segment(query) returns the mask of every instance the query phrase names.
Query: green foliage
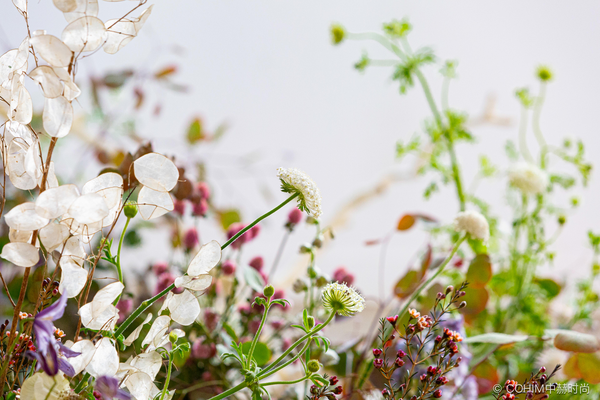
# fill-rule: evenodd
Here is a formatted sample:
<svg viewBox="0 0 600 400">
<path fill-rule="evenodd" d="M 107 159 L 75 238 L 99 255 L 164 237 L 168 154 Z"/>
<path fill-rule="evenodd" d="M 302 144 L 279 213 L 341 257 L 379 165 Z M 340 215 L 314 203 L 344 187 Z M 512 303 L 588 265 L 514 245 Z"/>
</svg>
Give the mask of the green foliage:
<svg viewBox="0 0 600 400">
<path fill-rule="evenodd" d="M 414 87 L 415 74 L 418 69 L 424 66 L 435 62 L 435 55 L 431 49 L 426 47 L 417 50 L 413 55 L 407 56 L 406 60 L 401 62 L 397 65 L 392 77 L 393 80 L 397 80 L 400 85 L 400 93 L 405 94 L 409 88 Z"/>
</svg>

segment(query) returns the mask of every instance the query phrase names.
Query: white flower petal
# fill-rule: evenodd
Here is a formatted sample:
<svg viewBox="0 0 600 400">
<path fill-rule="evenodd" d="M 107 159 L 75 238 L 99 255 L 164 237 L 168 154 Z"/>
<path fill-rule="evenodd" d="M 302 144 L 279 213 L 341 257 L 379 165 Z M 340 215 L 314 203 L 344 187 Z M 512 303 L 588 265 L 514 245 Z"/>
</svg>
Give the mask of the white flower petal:
<svg viewBox="0 0 600 400">
<path fill-rule="evenodd" d="M 147 186 L 143 186 L 138 195 L 138 200 L 137 198 L 139 212 L 143 219 L 148 220 L 160 217 L 161 216 L 174 209 L 174 204 L 170 195 L 166 192 L 158 191 L 151 189 Z"/>
<path fill-rule="evenodd" d="M 147 400 L 151 398 L 151 390 L 154 386 L 153 379 L 147 374 L 143 372 L 136 372 L 129 376 L 125 381 L 125 385 L 134 399 L 139 400 Z"/>
<path fill-rule="evenodd" d="M 189 265 L 187 272 L 189 276 L 197 276 L 208 273 L 210 271 L 218 264 L 221 258 L 221 247 L 219 243 L 213 240 L 214 241 L 209 242 L 202 246 Z"/>
<path fill-rule="evenodd" d="M 92 302 L 92 317 L 96 317 L 102 313 L 106 308 L 110 306 L 115 299 L 123 292 L 124 286 L 121 282 L 115 282 L 106 286 L 97 292 Z"/>
<path fill-rule="evenodd" d="M 185 326 L 192 324 L 198 316 L 201 310 L 197 298 L 190 292 L 185 290 L 180 294 L 174 294 L 170 300 L 168 306 L 168 308 L 171 314 L 171 318 L 178 323 Z"/>
<path fill-rule="evenodd" d="M 179 177 L 179 171 L 173 162 L 163 155 L 156 153 L 149 153 L 135 160 L 133 164 L 135 176 L 140 183 L 145 186 L 156 191 L 167 192 L 174 188 Z"/>
<path fill-rule="evenodd" d="M 156 318 L 147 334 L 142 343 L 142 347 L 143 347 L 151 343 L 158 337 L 162 337 L 165 333 L 170 325 L 171 319 L 169 316 L 164 315 Z"/>
<path fill-rule="evenodd" d="M 88 365 L 85 370 L 96 378 L 104 375 L 113 376 L 117 373 L 119 366 L 119 356 L 110 338 L 106 337 L 100 339 L 96 345 L 96 350 L 91 362 Z"/>
<path fill-rule="evenodd" d="M 31 231 L 37 230 L 45 226 L 49 223 L 49 220 L 37 214 L 35 210 L 35 203 L 27 202 L 16 206 L 9 212 L 5 215 L 5 220 L 8 226 L 16 230 Z"/>
<path fill-rule="evenodd" d="M 51 35 L 44 34 L 31 37 L 31 42 L 37 54 L 51 65 L 55 67 L 67 67 L 71 62 L 73 54 L 69 47 L 56 37 Z"/>
<path fill-rule="evenodd" d="M 85 269 L 73 262 L 67 258 L 65 259 L 61 259 L 60 265 L 61 271 L 61 278 L 59 288 L 59 292 L 69 298 L 77 297 L 87 282 L 88 273 Z"/>
<path fill-rule="evenodd" d="M 71 350 L 82 353 L 78 356 L 69 358 L 69 362 L 73 367 L 76 375 L 83 371 L 88 365 L 91 361 L 96 351 L 96 347 L 92 341 L 85 339 L 72 344 L 71 347 L 67 345 Z"/>
<path fill-rule="evenodd" d="M 73 108 L 71 102 L 61 95 L 55 98 L 46 98 L 44 105 L 43 118 L 43 126 L 46 132 L 52 137 L 62 138 L 70 133 L 73 121 Z"/>
<path fill-rule="evenodd" d="M 33 267 L 39 260 L 39 252 L 36 247 L 28 243 L 22 243 L 16 242 L 14 243 L 7 243 L 3 248 L 0 257 L 1 257 L 14 264 L 21 267 Z"/>
<path fill-rule="evenodd" d="M 72 184 L 68 184 L 53 188 L 48 189 L 41 193 L 35 203 L 35 210 L 37 214 L 44 218 L 51 219 L 58 218 L 67 212 L 73 203 L 79 196 L 79 191 L 76 186 Z"/>
<path fill-rule="evenodd" d="M 134 358 L 131 362 L 131 366 L 137 368 L 138 370 L 147 374 L 154 380 L 157 374 L 160 370 L 162 366 L 162 356 L 154 350 L 148 353 L 144 353 L 140 354 Z"/>
<path fill-rule="evenodd" d="M 69 229 L 65 225 L 54 223 L 50 223 L 39 231 L 38 238 L 49 253 L 53 251 L 64 243 L 68 239 L 70 234 Z"/>
<path fill-rule="evenodd" d="M 104 199 L 101 195 L 94 193 L 91 193 L 81 196 L 75 200 L 69 209 L 68 213 L 80 224 L 87 224 L 100 221 L 108 215 L 109 210 Z"/>
</svg>

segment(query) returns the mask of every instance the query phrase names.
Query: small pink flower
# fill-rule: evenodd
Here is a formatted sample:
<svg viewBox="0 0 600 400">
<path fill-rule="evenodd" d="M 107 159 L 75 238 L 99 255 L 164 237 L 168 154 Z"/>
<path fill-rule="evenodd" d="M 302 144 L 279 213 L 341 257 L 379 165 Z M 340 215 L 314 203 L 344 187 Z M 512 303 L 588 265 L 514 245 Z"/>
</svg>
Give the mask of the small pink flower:
<svg viewBox="0 0 600 400">
<path fill-rule="evenodd" d="M 185 201 L 181 200 L 175 200 L 174 203 L 174 212 L 180 216 L 183 216 L 185 212 L 186 205 Z"/>
<path fill-rule="evenodd" d="M 348 285 L 352 285 L 355 279 L 353 275 L 347 271 L 345 267 L 341 266 L 334 270 L 333 276 L 333 280 L 341 283 L 345 283 Z"/>
<path fill-rule="evenodd" d="M 189 251 L 193 250 L 199 243 L 199 238 L 197 230 L 194 228 L 190 228 L 185 232 L 183 240 L 184 247 Z"/>
<path fill-rule="evenodd" d="M 206 182 L 199 182 L 196 187 L 196 189 L 200 195 L 202 199 L 209 199 L 211 192 L 210 194 L 210 190 Z"/>
<path fill-rule="evenodd" d="M 118 323 L 122 322 L 128 317 L 131 312 L 133 308 L 133 300 L 130 298 L 123 298 L 121 299 L 120 299 L 116 306 L 116 307 L 119 311 L 119 316 Z"/>
<path fill-rule="evenodd" d="M 167 263 L 163 262 L 156 262 L 152 267 L 153 272 L 158 276 L 161 275 L 161 274 L 169 271 L 169 267 Z"/>
<path fill-rule="evenodd" d="M 257 256 L 250 260 L 249 265 L 253 268 L 258 271 L 261 271 L 264 265 L 264 260 L 262 256 Z"/>
<path fill-rule="evenodd" d="M 236 269 L 236 265 L 234 261 L 230 260 L 226 260 L 222 265 L 222 271 L 224 275 L 231 275 L 235 274 Z"/>
<path fill-rule="evenodd" d="M 205 216 L 208 210 L 208 204 L 206 200 L 207 199 L 202 198 L 199 202 L 192 205 L 192 215 L 197 217 L 201 217 Z"/>
<path fill-rule="evenodd" d="M 293 208 L 288 215 L 288 224 L 293 225 L 297 224 L 302 220 L 303 212 L 296 208 Z"/>
<path fill-rule="evenodd" d="M 155 292 L 157 294 L 161 292 L 169 286 L 174 283 L 175 279 L 175 277 L 169 272 L 164 272 L 158 276 L 157 286 Z"/>
<path fill-rule="evenodd" d="M 204 318 L 206 326 L 210 331 L 214 330 L 216 327 L 219 319 L 219 315 L 217 313 L 210 309 L 206 309 L 204 312 Z"/>
<path fill-rule="evenodd" d="M 251 333 L 255 334 L 257 333 L 260 326 L 260 322 L 262 322 L 258 319 L 254 319 L 250 321 L 248 325 L 248 329 Z"/>
<path fill-rule="evenodd" d="M 214 343 L 204 344 L 204 337 L 195 341 L 192 346 L 192 357 L 199 359 L 210 359 L 216 355 L 216 347 Z"/>
</svg>

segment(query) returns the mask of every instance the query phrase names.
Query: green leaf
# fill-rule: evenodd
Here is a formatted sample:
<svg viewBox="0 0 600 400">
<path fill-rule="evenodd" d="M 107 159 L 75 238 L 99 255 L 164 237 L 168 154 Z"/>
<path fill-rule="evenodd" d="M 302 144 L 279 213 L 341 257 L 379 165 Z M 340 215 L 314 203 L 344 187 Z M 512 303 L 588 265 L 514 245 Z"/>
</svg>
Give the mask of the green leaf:
<svg viewBox="0 0 600 400">
<path fill-rule="evenodd" d="M 577 366 L 582 377 L 587 383 L 594 384 L 600 384 L 600 358 L 597 352 L 594 354 L 577 354 Z"/>
<path fill-rule="evenodd" d="M 491 332 L 466 338 L 462 341 L 465 343 L 484 343 L 503 344 L 507 344 L 519 342 L 527 340 L 529 336 L 523 335 L 513 335 L 501 333 Z"/>
<path fill-rule="evenodd" d="M 537 279 L 536 277 L 535 282 L 547 295 L 548 299 L 551 299 L 555 297 L 560 293 L 562 288 L 560 284 L 555 281 L 551 279 Z"/>
<path fill-rule="evenodd" d="M 192 122 L 188 128 L 186 139 L 190 144 L 194 144 L 199 141 L 200 141 L 206 137 L 204 133 L 201 119 L 197 118 L 192 121 Z"/>
<path fill-rule="evenodd" d="M 554 338 L 554 345 L 556 348 L 564 351 L 582 353 L 594 353 L 600 350 L 600 343 L 596 337 L 592 335 L 569 330 L 561 330 Z"/>
<path fill-rule="evenodd" d="M 225 323 L 224 322 L 223 327 L 227 333 L 233 340 L 237 342 L 239 339 L 236 333 L 232 327 L 227 323 Z"/>
<path fill-rule="evenodd" d="M 257 342 L 253 353 L 252 357 L 256 362 L 258 366 L 262 366 L 268 363 L 271 358 L 272 354 L 271 350 L 269 349 L 267 345 L 261 342 Z M 251 346 L 251 342 L 246 342 L 242 344 L 242 350 L 244 355 L 248 355 Z"/>
<path fill-rule="evenodd" d="M 464 314 L 471 315 L 476 315 L 485 310 L 487 303 L 489 299 L 489 294 L 486 288 L 479 288 L 469 287 L 466 291 L 466 295 L 462 298 L 467 303 L 466 307 L 461 310 Z"/>
<path fill-rule="evenodd" d="M 492 268 L 490 259 L 489 255 L 485 254 L 478 254 L 470 263 L 466 276 L 467 281 L 469 282 L 470 288 L 480 288 L 485 287 L 492 277 Z"/>
<path fill-rule="evenodd" d="M 240 222 L 241 221 L 241 217 L 239 211 L 235 209 L 230 209 L 228 210 L 222 210 L 218 212 L 218 215 L 222 226 L 224 230 L 226 230 L 234 223 Z"/>
<path fill-rule="evenodd" d="M 244 279 L 247 285 L 255 291 L 259 293 L 262 293 L 265 283 L 262 277 L 257 270 L 247 265 L 243 270 Z"/>
</svg>

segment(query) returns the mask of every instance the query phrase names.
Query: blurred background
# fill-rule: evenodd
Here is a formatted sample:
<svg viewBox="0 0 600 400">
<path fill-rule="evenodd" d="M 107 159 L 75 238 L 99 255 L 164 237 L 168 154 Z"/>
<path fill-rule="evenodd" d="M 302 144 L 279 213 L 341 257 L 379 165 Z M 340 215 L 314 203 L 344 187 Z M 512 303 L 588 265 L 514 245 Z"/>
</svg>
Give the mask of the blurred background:
<svg viewBox="0 0 600 400">
<path fill-rule="evenodd" d="M 336 21 L 352 32 L 380 31 L 382 23 L 408 16 L 414 28 L 409 39 L 413 47 L 432 46 L 441 62 L 424 70 L 438 99 L 442 81 L 438 71 L 444 59 L 458 60 L 458 78 L 450 86 L 450 107 L 468 112 L 477 144 L 457 147 L 467 187 L 476 175 L 479 155 L 486 153 L 497 166 L 510 166 L 503 149 L 506 140 L 517 138 L 520 106 L 513 92 L 519 87 L 539 88 L 533 72 L 538 65 L 548 65 L 554 72 L 542 114 L 542 129 L 549 143 L 560 145 L 564 137 L 582 138 L 592 164 L 600 144 L 598 130 L 600 46 L 599 2 L 517 1 L 492 2 L 470 1 L 315 1 L 291 2 L 257 1 L 155 1 L 152 15 L 137 38 L 114 56 L 101 51 L 79 63 L 78 81 L 84 92 L 75 108 L 83 116 L 91 97 L 88 79 L 127 69 L 135 70 L 146 95 L 145 104 L 132 129 L 128 114 L 133 108 L 131 97 L 115 95 L 106 105 L 114 122 L 103 130 L 131 152 L 138 147 L 123 126 L 152 141 L 155 150 L 184 162 L 203 162 L 216 205 L 238 208 L 247 223 L 283 200 L 275 173 L 277 166 L 296 167 L 308 173 L 320 188 L 323 199 L 323 224 L 333 224 L 337 238 L 325 246 L 318 259 L 319 268 L 329 273 L 342 264 L 356 275 L 355 285 L 368 294 L 376 296 L 382 283 L 387 291 L 406 270 L 427 240 L 427 233 L 420 229 L 394 234 L 387 252 L 384 275 L 379 274 L 380 246 L 366 246 L 367 241 L 381 238 L 393 231 L 399 218 L 407 212 L 423 212 L 448 224 L 459 209 L 453 188 L 443 188 L 427 202 L 421 195 L 431 180 L 413 177 L 414 160 L 395 161 L 395 144 L 422 129 L 422 121 L 431 115 L 420 88 L 401 96 L 388 68 L 370 68 L 363 74 L 352 68 L 365 49 L 374 58 L 388 57 L 375 43 L 349 41 L 332 47 L 328 28 Z M 599 228 L 599 180 L 593 175 L 587 190 L 577 191 L 582 206 L 568 220 L 561 237 L 555 242 L 556 260 L 543 273 L 561 280 L 587 276 L 592 253 L 587 244 L 587 231 Z M 244 257 L 263 255 L 270 266 L 284 232 L 287 211 L 265 221 L 260 239 L 247 244 Z M 296 231 L 289 241 L 274 281 L 290 282 L 306 267 L 306 256 L 297 254 L 299 245 L 312 239 L 314 231 L 309 226 Z M 128 268 L 140 270 L 168 256 L 170 231 L 166 231 L 146 238 L 154 245 L 126 252 Z M 82 123 L 75 132 L 82 140 L 81 158 L 62 174 L 88 180 L 99 171 L 90 152 L 93 142 L 103 139 Z M 59 37 L 66 21 L 49 0 L 30 1 L 30 25 Z M 0 54 L 17 46 L 26 34 L 25 23 L 7 3 L 0 14 Z M 491 203 L 495 215 L 509 217 L 504 196 L 507 179 L 502 177 L 481 185 L 477 193 Z M 193 119 L 200 117 L 208 133 L 226 126 L 222 139 L 192 147 L 183 139 Z M 100 19 L 118 18 L 132 7 L 133 2 L 101 3 Z M 223 240 L 224 233 L 209 219 L 197 223 L 202 240 Z M 144 81 L 143 77 L 172 66 L 178 69 L 167 85 Z M 41 112 L 41 97 L 33 101 Z M 532 136 L 530 147 L 537 150 Z"/>
</svg>

